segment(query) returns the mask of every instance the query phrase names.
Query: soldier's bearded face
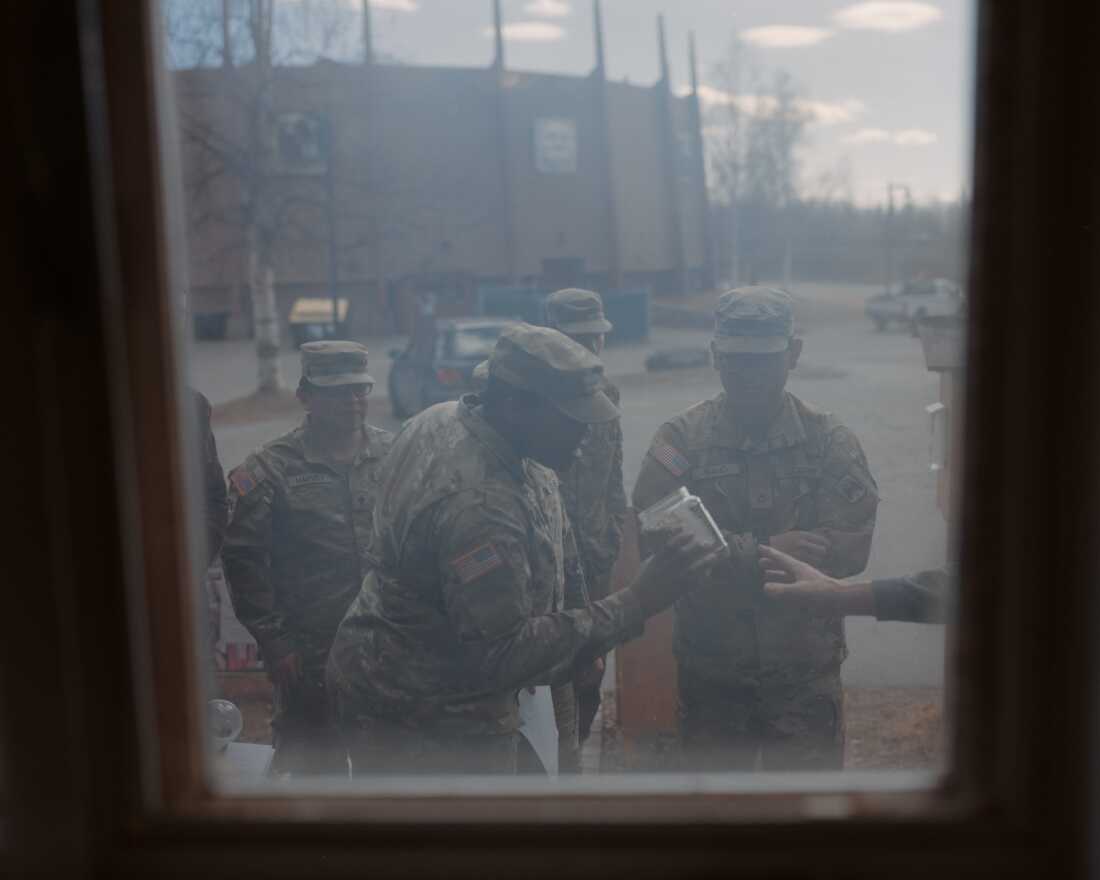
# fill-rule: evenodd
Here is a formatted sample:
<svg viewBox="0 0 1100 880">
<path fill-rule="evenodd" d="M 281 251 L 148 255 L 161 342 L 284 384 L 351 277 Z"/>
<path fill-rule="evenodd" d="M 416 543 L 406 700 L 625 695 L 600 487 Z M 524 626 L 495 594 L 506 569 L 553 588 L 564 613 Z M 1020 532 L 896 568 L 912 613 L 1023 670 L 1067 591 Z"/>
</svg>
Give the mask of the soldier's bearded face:
<svg viewBox="0 0 1100 880">
<path fill-rule="evenodd" d="M 605 345 L 605 334 L 600 333 L 596 334 L 578 334 L 572 337 L 576 342 L 598 356 L 602 353 Z"/>
<path fill-rule="evenodd" d="M 569 466 L 587 431 L 586 425 L 568 417 L 548 403 L 529 411 L 529 417 L 525 426 L 524 455 L 546 466 L 556 470 L 563 469 Z"/>
<path fill-rule="evenodd" d="M 793 340 L 789 351 L 763 354 L 747 353 L 723 353 L 716 355 L 715 364 L 719 371 L 723 387 L 735 413 L 747 424 L 765 428 L 780 406 L 789 371 L 796 365 L 800 349 L 800 340 Z"/>
</svg>

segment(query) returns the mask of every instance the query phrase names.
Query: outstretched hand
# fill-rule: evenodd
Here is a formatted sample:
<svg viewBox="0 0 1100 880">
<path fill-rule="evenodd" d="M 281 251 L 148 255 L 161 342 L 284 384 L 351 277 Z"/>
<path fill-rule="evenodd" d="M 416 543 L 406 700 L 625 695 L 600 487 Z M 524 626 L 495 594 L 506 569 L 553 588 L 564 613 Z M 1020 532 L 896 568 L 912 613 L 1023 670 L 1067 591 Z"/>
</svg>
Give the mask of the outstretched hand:
<svg viewBox="0 0 1100 880">
<path fill-rule="evenodd" d="M 800 606 L 811 612 L 825 616 L 873 613 L 873 598 L 869 583 L 847 583 L 828 576 L 813 566 L 772 547 L 761 545 L 759 549 L 759 563 L 765 579 L 764 593 L 771 600 Z"/>
</svg>

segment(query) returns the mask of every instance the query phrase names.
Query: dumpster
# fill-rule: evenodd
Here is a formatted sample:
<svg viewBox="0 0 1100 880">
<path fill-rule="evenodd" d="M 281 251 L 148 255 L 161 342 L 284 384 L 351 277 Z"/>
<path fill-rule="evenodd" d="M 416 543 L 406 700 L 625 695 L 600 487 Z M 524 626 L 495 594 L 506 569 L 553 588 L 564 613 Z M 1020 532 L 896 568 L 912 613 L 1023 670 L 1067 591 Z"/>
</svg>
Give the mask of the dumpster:
<svg viewBox="0 0 1100 880">
<path fill-rule="evenodd" d="M 348 318 L 350 301 L 346 298 L 338 298 L 337 323 L 333 323 L 333 300 L 329 298 L 310 298 L 304 297 L 294 300 L 288 322 L 291 337 L 296 347 L 306 342 L 328 339 L 347 339 L 349 330 Z"/>
</svg>

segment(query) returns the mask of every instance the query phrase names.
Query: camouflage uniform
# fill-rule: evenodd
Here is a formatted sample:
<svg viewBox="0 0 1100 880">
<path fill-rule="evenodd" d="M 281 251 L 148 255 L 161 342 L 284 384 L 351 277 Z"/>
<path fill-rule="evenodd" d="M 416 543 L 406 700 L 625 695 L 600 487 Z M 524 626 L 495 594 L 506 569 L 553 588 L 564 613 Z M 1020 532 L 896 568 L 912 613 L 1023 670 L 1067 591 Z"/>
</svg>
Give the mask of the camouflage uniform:
<svg viewBox="0 0 1100 880">
<path fill-rule="evenodd" d="M 823 569 L 838 578 L 859 573 L 867 562 L 877 507 L 877 490 L 858 440 L 839 421 L 785 392 L 782 408 L 763 438 L 753 439 L 738 424 L 724 393 L 690 408 L 660 427 L 644 460 L 633 495 L 634 507 L 643 509 L 683 485 L 703 500 L 730 542 L 732 590 L 726 585 L 705 587 L 677 602 L 674 645 L 679 667 L 681 738 L 687 760 L 701 768 L 754 769 L 760 749 L 764 766 L 770 769 L 841 768 L 843 761 L 843 728 L 840 666 L 847 654 L 842 618 L 813 618 L 801 609 L 785 608 L 765 602 L 757 556 L 757 543 L 789 530 L 813 531 L 829 539 L 832 549 Z M 745 346 L 763 352 L 767 332 L 790 338 L 790 309 L 785 299 L 737 292 L 720 300 L 716 344 L 742 333 L 757 337 Z"/>
<path fill-rule="evenodd" d="M 389 432 L 364 424 L 360 449 L 351 463 L 336 463 L 319 454 L 312 445 L 308 418 L 305 423 L 254 453 L 229 475 L 234 508 L 222 553 L 228 586 L 237 617 L 258 642 L 267 668 L 293 652 L 301 657 L 303 677 L 292 686 L 276 682 L 273 726 L 276 751 L 273 767 L 278 772 L 346 772 L 343 748 L 328 719 L 324 687 L 324 667 L 336 630 L 366 574 L 374 505 L 384 457 L 393 441 Z M 373 382 L 366 373 L 366 350 L 353 343 L 323 342 L 303 345 L 303 375 L 314 385 Z M 336 360 L 338 370 L 346 355 L 357 361 L 342 373 L 324 375 L 327 360 Z"/>
<path fill-rule="evenodd" d="M 205 395 L 192 389 L 192 400 L 195 408 L 201 454 L 201 463 L 203 483 L 205 538 L 205 560 L 207 565 L 211 564 L 221 548 L 228 519 L 228 500 L 225 478 L 219 458 L 215 439 L 211 429 L 211 406 Z"/>
<path fill-rule="evenodd" d="M 590 426 L 572 466 L 559 473 L 560 489 L 567 513 L 573 526 L 590 596 L 598 600 L 609 594 L 612 570 L 618 555 L 627 506 L 623 481 L 623 441 L 621 421 L 617 419 L 611 422 Z M 566 771 L 580 772 L 580 744 L 587 735 L 600 700 L 600 684 L 575 692 L 570 682 L 555 689 L 554 702 L 559 724 L 559 767 Z M 545 302 L 549 325 L 571 337 L 608 333 L 614 328 L 604 315 L 602 301 L 596 292 L 577 289 L 565 289 L 553 293 Z M 619 390 L 605 378 L 602 390 L 618 406 L 620 399 Z"/>
<path fill-rule="evenodd" d="M 228 519 L 228 499 L 225 479 L 211 427 L 211 406 L 207 397 L 192 388 L 190 392 L 195 412 L 200 457 L 204 520 L 204 564 L 209 569 L 220 551 Z M 217 695 L 216 674 L 217 670 L 216 647 L 219 629 L 219 605 L 216 593 L 205 570 L 200 577 L 199 595 L 203 606 L 204 618 L 201 633 L 203 659 L 209 672 L 210 696 Z"/>
<path fill-rule="evenodd" d="M 521 687 L 570 681 L 577 670 L 640 628 L 642 610 L 633 594 L 618 594 L 588 606 L 583 576 L 554 473 L 531 460 L 518 458 L 510 442 L 485 421 L 479 397 L 467 394 L 461 401 L 433 406 L 408 422 L 391 450 L 376 510 L 370 574 L 340 627 L 328 664 L 328 687 L 357 773 L 515 772 L 516 694 Z M 603 368 L 595 357 L 554 331 L 520 324 L 502 333 L 489 365 L 492 379 L 540 393 L 559 408 L 580 406 L 571 416 L 587 422 L 613 418 L 618 412 L 597 389 Z"/>
<path fill-rule="evenodd" d="M 925 570 L 906 577 L 874 580 L 871 584 L 876 619 L 884 621 L 897 621 L 927 623 L 943 623 L 945 618 L 955 575 L 953 568 Z"/>
</svg>

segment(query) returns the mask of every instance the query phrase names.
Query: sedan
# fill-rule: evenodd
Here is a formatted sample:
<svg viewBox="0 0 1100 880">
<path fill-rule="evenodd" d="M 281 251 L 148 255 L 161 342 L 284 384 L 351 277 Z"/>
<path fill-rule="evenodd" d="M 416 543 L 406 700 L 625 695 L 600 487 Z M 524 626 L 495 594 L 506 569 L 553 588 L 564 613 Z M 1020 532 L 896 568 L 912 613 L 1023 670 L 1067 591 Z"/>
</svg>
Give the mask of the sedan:
<svg viewBox="0 0 1100 880">
<path fill-rule="evenodd" d="M 505 319 L 471 318 L 438 321 L 413 336 L 406 348 L 390 351 L 393 361 L 389 375 L 389 393 L 392 411 L 396 418 L 407 418 L 439 402 L 458 399 L 462 395 L 475 389 L 471 374 L 475 367 L 491 355 L 497 339 L 504 328 L 517 322 Z"/>
</svg>

